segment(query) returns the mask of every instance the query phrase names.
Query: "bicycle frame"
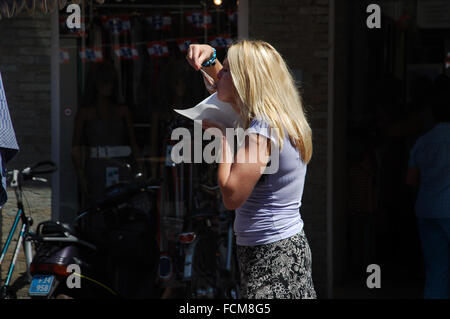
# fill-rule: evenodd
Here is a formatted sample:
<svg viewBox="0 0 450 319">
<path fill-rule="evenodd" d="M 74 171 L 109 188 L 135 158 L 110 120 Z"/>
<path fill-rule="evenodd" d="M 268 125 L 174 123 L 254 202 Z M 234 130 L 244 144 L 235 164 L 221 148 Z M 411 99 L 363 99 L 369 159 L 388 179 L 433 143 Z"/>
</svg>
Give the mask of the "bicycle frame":
<svg viewBox="0 0 450 319">
<path fill-rule="evenodd" d="M 22 225 L 12 259 L 8 271 L 5 283 L 2 287 L 3 292 L 7 291 L 10 283 L 22 243 L 24 244 L 24 250 L 26 262 L 27 278 L 30 283 L 32 278 L 30 271 L 30 267 L 32 260 L 32 252 L 31 241 L 27 237 L 30 227 L 32 224 L 32 219 L 26 216 L 24 210 L 22 199 L 22 192 L 19 179 L 19 170 L 13 170 L 13 178 L 11 185 L 15 190 L 18 210 L 13 224 L 11 228 L 6 242 L 0 257 L 0 265 L 2 264 L 17 228 L 20 220 L 22 221 Z"/>
<path fill-rule="evenodd" d="M 1 265 L 8 249 L 11 242 L 13 236 L 15 232 L 22 214 L 22 210 L 19 210 L 16 215 L 16 217 L 14 223 L 11 228 L 6 242 L 1 254 L 0 259 L 0 265 Z"/>
<path fill-rule="evenodd" d="M 183 281 L 190 281 L 192 278 L 192 261 L 194 253 L 198 239 L 196 232 L 188 232 L 186 233 L 182 233 L 178 235 L 181 236 L 191 234 L 195 237 L 192 242 L 186 243 L 181 243 L 184 247 L 184 268 Z M 233 235 L 232 224 L 228 222 L 227 232 L 226 237 L 226 254 L 225 265 L 224 270 L 231 271 L 231 265 L 233 250 L 233 244 L 232 246 L 233 239 Z"/>
<path fill-rule="evenodd" d="M 233 266 L 233 258 L 234 254 L 233 241 L 233 226 L 232 219 L 228 216 L 229 212 L 227 211 L 222 211 L 219 216 L 206 214 L 190 217 L 194 219 L 201 218 L 206 225 L 201 227 L 209 228 L 211 224 L 210 218 L 219 217 L 225 227 L 219 231 L 220 242 L 222 243 L 224 250 L 223 259 L 218 266 L 220 271 L 225 271 L 231 274 Z M 179 234 L 179 242 L 181 243 L 183 250 L 183 259 L 184 263 L 182 279 L 186 286 L 188 293 L 188 298 L 192 298 L 190 292 L 193 278 L 198 275 L 194 269 L 194 259 L 196 258 L 196 254 L 199 253 L 197 248 L 199 241 L 204 240 L 204 233 L 198 233 L 195 231 L 189 231 L 184 233 Z M 202 296 L 211 296 L 215 292 L 196 290 L 196 293 L 201 293 Z M 223 289 L 224 287 L 220 282 L 213 289 Z M 232 298 L 236 298 L 239 292 L 235 292 Z M 210 253 L 214 253 L 212 250 Z"/>
</svg>

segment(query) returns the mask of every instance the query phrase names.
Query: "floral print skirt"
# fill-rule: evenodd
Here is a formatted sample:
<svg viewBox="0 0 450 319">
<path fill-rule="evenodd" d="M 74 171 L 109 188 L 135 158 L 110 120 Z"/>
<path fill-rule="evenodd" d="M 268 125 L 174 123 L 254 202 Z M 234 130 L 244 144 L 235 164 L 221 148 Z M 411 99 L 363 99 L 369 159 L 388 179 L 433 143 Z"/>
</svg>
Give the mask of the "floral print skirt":
<svg viewBox="0 0 450 319">
<path fill-rule="evenodd" d="M 237 250 L 239 265 L 241 276 L 241 288 L 240 297 L 244 299 L 317 299 L 312 279 L 312 262 L 311 251 L 304 231 L 302 231 L 292 237 L 268 244 L 256 246 L 237 246 Z"/>
</svg>

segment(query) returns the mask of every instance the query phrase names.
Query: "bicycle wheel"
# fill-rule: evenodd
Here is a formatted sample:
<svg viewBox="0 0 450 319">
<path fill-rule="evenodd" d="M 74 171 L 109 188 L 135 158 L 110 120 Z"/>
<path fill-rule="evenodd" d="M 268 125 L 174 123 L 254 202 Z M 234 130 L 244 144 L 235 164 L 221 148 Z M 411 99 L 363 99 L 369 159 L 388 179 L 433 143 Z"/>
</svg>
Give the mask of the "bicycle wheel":
<svg viewBox="0 0 450 319">
<path fill-rule="evenodd" d="M 221 289 L 218 290 L 223 294 L 219 297 L 226 299 L 239 299 L 240 283 L 240 273 L 236 253 L 236 247 L 233 240 L 232 250 L 230 254 L 230 258 L 229 265 L 227 265 L 228 249 L 227 236 L 223 236 L 219 242 L 218 247 L 218 260 L 220 271 L 220 285 Z"/>
<path fill-rule="evenodd" d="M 1 286 L 0 289 L 0 299 L 17 299 L 17 295 L 15 290 L 12 287 L 8 286 Z"/>
</svg>

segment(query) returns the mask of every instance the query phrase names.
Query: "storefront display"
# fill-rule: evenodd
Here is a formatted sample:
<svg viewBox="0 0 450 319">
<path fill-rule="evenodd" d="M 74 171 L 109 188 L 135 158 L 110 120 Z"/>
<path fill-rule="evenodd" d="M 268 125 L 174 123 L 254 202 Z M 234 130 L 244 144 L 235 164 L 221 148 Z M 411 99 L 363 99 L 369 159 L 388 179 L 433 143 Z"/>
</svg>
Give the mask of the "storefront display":
<svg viewBox="0 0 450 319">
<path fill-rule="evenodd" d="M 173 259 L 176 248 L 177 235 L 183 231 L 184 218 L 194 210 L 207 207 L 215 208 L 218 204 L 214 191 L 211 195 L 197 190 L 202 185 L 216 186 L 216 166 L 206 164 L 174 164 L 170 159 L 170 150 L 174 142 L 170 140 L 171 131 L 177 127 L 185 127 L 193 130 L 193 123 L 176 113 L 173 109 L 185 109 L 194 106 L 208 96 L 201 72 L 197 72 L 190 67 L 185 58 L 188 47 L 193 43 L 207 43 L 216 48 L 219 60 L 223 60 L 227 48 L 237 37 L 237 1 L 225 1 L 219 7 L 212 1 L 191 1 L 184 1 L 115 1 L 88 1 L 80 3 L 82 15 L 79 28 L 68 28 L 67 20 L 70 14 L 64 9 L 59 12 L 61 107 L 72 110 L 70 115 L 65 114 L 61 127 L 61 132 L 71 144 L 71 156 L 62 156 L 67 168 L 60 186 L 61 206 L 74 212 L 103 198 L 104 191 L 113 184 L 132 182 L 136 173 L 142 173 L 141 178 L 158 181 L 161 185 L 157 200 L 158 240 L 162 258 L 160 273 L 162 281 L 174 286 Z"/>
</svg>

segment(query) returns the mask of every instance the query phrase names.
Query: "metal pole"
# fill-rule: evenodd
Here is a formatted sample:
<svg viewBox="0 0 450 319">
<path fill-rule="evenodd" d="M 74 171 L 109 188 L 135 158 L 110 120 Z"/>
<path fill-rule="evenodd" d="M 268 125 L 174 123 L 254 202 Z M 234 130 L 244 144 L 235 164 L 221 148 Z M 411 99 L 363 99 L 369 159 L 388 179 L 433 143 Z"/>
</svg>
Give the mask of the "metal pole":
<svg viewBox="0 0 450 319">
<path fill-rule="evenodd" d="M 5 286 L 9 286 L 9 285 L 12 275 L 15 265 L 23 239 L 26 226 L 27 225 L 23 224 L 21 230 L 21 231 L 16 247 L 14 254 L 13 259 L 10 266 L 5 284 Z"/>
</svg>

